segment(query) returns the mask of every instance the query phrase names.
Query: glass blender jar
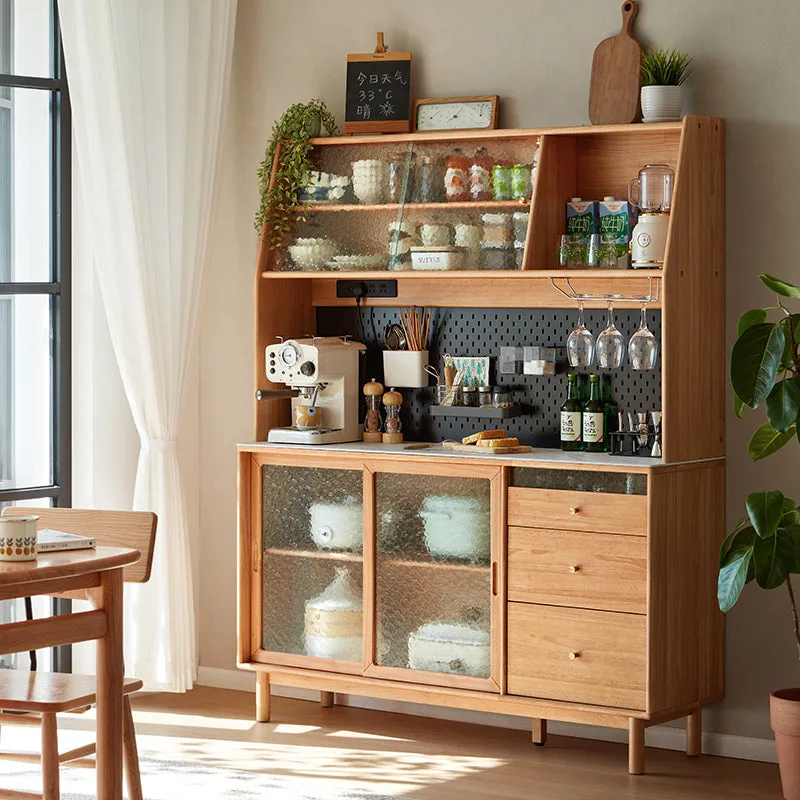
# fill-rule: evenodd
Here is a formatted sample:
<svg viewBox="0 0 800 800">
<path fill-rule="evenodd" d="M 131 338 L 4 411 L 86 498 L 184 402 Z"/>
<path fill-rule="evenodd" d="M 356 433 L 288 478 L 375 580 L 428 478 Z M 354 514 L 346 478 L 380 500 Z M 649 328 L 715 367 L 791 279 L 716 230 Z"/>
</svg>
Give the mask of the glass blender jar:
<svg viewBox="0 0 800 800">
<path fill-rule="evenodd" d="M 638 177 L 629 184 L 629 202 L 639 210 L 638 222 L 632 233 L 631 242 L 631 263 L 634 268 L 662 268 L 664 262 L 674 181 L 674 172 L 667 164 L 647 164 L 639 171 Z"/>
</svg>

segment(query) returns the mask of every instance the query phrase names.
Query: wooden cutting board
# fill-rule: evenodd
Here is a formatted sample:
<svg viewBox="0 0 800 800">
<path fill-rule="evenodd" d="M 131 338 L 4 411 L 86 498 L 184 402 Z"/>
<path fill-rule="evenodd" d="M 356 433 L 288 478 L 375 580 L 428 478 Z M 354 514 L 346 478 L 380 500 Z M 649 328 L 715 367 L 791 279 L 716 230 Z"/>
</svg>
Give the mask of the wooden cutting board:
<svg viewBox="0 0 800 800">
<path fill-rule="evenodd" d="M 533 447 L 524 445 L 503 447 L 487 447 L 472 445 L 466 445 L 456 442 L 444 441 L 442 447 L 458 452 L 465 452 L 480 455 L 509 454 L 528 453 L 533 451 Z"/>
<path fill-rule="evenodd" d="M 621 32 L 600 42 L 594 52 L 590 87 L 589 116 L 592 124 L 627 124 L 638 120 L 640 113 L 640 71 L 642 48 L 640 44 L 632 35 L 632 26 L 638 11 L 638 3 L 634 0 L 625 0 L 622 5 L 623 26 Z"/>
</svg>

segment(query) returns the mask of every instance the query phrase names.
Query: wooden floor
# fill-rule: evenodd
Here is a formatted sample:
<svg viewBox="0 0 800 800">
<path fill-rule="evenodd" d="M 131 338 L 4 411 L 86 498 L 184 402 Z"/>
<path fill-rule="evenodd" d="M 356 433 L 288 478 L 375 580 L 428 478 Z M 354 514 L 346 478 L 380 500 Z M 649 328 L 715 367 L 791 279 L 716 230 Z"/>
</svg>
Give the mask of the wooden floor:
<svg viewBox="0 0 800 800">
<path fill-rule="evenodd" d="M 693 760 L 680 753 L 647 748 L 647 776 L 633 777 L 626 773 L 626 749 L 624 745 L 553 736 L 544 748 L 534 747 L 524 732 L 343 707 L 323 709 L 317 703 L 274 697 L 271 723 L 254 723 L 252 694 L 200 687 L 185 695 L 145 695 L 133 700 L 141 751 L 241 770 L 262 771 L 285 777 L 301 777 L 308 792 L 315 786 L 427 800 L 554 800 L 631 798 L 645 800 L 735 800 L 739 798 L 781 800 L 777 766 L 705 756 Z"/>
</svg>

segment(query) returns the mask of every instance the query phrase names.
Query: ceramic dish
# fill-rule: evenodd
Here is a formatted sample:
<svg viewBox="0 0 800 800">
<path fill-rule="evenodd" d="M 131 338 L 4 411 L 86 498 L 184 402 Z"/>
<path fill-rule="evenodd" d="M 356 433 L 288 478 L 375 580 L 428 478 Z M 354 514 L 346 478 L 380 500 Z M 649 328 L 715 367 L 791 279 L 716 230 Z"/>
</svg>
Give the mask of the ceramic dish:
<svg viewBox="0 0 800 800">
<path fill-rule="evenodd" d="M 489 633 L 464 624 L 435 622 L 424 624 L 408 636 L 409 668 L 444 673 L 468 675 L 479 677 L 488 677 L 490 670 L 490 638 Z"/>
<path fill-rule="evenodd" d="M 435 557 L 464 559 L 472 561 L 487 560 L 490 553 L 490 512 L 487 504 L 477 498 L 447 495 L 425 497 L 419 512 L 419 517 L 423 520 L 425 544 L 430 554 Z"/>
<path fill-rule="evenodd" d="M 336 256 L 328 263 L 332 268 L 344 271 L 351 270 L 365 270 L 370 269 L 374 270 L 387 269 L 388 265 L 387 255 L 382 254 L 375 254 L 371 255 L 344 255 Z"/>
<path fill-rule="evenodd" d="M 363 546 L 363 512 L 361 503 L 356 501 L 355 497 L 350 496 L 342 503 L 315 503 L 310 506 L 309 510 L 311 534 L 312 539 L 318 548 L 325 550 L 348 550 L 361 551 Z"/>
</svg>

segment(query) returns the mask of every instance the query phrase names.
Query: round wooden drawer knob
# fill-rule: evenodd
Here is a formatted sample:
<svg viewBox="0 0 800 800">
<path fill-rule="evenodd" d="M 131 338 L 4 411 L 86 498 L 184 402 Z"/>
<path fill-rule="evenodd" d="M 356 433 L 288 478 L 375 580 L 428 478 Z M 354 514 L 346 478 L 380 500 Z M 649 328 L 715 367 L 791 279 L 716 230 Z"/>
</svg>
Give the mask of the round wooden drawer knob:
<svg viewBox="0 0 800 800">
<path fill-rule="evenodd" d="M 576 565 L 571 565 L 568 567 L 568 571 L 573 574 L 578 572 L 580 570 L 580 566 Z"/>
<path fill-rule="evenodd" d="M 580 657 L 580 652 L 574 651 L 570 651 L 569 656 L 570 660 L 574 660 Z"/>
<path fill-rule="evenodd" d="M 579 513 L 580 509 L 577 507 L 570 507 L 569 510 L 570 515 L 576 515 Z"/>
</svg>

